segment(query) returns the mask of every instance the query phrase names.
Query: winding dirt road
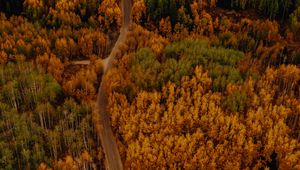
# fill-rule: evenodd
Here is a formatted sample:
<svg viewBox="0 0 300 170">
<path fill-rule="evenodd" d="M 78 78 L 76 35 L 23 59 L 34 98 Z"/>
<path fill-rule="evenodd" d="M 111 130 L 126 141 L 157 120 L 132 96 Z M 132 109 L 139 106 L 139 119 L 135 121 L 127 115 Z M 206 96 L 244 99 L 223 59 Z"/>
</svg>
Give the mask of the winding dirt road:
<svg viewBox="0 0 300 170">
<path fill-rule="evenodd" d="M 105 155 L 106 161 L 106 169 L 111 170 L 122 170 L 123 168 L 122 162 L 120 156 L 116 142 L 112 131 L 109 114 L 107 111 L 108 97 L 105 91 L 104 87 L 105 81 L 104 77 L 108 69 L 110 69 L 112 65 L 112 61 L 113 61 L 119 49 L 120 44 L 121 44 L 125 41 L 129 25 L 131 24 L 131 10 L 132 4 L 131 0 L 121 0 L 122 16 L 122 25 L 119 37 L 117 41 L 108 58 L 104 59 L 104 63 L 102 81 L 99 88 L 97 98 L 97 105 L 99 112 L 100 116 L 100 120 L 102 127 L 99 133 L 102 147 Z"/>
</svg>

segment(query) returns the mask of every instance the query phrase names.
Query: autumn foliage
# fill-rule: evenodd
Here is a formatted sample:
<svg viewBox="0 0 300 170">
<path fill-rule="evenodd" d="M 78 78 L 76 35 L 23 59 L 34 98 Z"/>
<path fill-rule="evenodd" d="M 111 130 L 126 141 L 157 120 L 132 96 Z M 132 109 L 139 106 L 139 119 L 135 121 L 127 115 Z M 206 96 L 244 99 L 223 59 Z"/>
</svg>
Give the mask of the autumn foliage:
<svg viewBox="0 0 300 170">
<path fill-rule="evenodd" d="M 127 28 L 124 42 L 118 46 L 112 68 L 103 77 L 103 68 L 107 67 L 105 58 L 109 55 L 118 37 L 122 23 L 121 0 L 57 0 L 53 1 L 41 0 L 12 0 L 0 2 L 0 169 L 31 169 L 48 170 L 55 169 L 76 170 L 105 169 L 105 156 L 102 151 L 100 140 L 97 132 L 102 128 L 99 109 L 106 109 L 110 117 L 110 121 L 122 160 L 124 169 L 300 169 L 300 67 L 300 3 L 294 0 L 132 0 L 132 24 Z M 99 86 L 102 80 L 108 103 L 106 108 L 95 107 Z"/>
<path fill-rule="evenodd" d="M 120 148 L 125 167 L 129 169 L 137 169 L 141 167 L 146 167 L 151 169 L 169 167 L 173 168 L 196 169 L 207 168 L 211 169 L 252 168 L 257 169 L 270 166 L 271 161 L 276 161 L 281 169 L 299 169 L 299 138 L 300 134 L 295 131 L 298 127 L 299 120 L 298 115 L 299 109 L 298 86 L 300 71 L 296 66 L 288 65 L 283 65 L 278 68 L 269 68 L 264 71 L 259 79 L 251 75 L 243 75 L 235 63 L 241 59 L 234 60 L 235 55 L 241 55 L 234 51 L 211 47 L 199 48 L 200 42 L 184 41 L 180 43 L 174 43 L 165 49 L 163 54 L 157 56 L 147 49 L 141 49 L 135 54 L 131 54 L 119 60 L 119 64 L 110 72 L 117 75 L 110 82 L 112 87 L 109 99 L 109 106 L 111 115 L 112 125 L 120 138 Z M 181 67 L 180 60 L 185 60 L 185 65 L 190 65 L 193 71 L 181 72 L 189 66 Z M 167 74 L 171 67 L 175 67 L 168 77 L 158 81 L 160 74 Z M 195 64 L 184 57 L 191 57 L 191 60 L 200 61 Z M 163 59 L 165 57 L 171 57 L 170 61 Z M 163 66 L 169 62 L 173 63 L 169 66 Z M 201 59 L 196 56 L 205 56 Z M 227 60 L 225 56 L 230 56 Z"/>
</svg>

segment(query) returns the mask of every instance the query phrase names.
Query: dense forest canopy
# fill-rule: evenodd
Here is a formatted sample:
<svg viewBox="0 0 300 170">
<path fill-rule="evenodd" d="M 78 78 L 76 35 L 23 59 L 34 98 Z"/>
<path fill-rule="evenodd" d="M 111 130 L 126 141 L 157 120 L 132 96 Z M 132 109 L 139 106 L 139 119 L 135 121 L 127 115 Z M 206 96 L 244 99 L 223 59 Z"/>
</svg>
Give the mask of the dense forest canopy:
<svg viewBox="0 0 300 170">
<path fill-rule="evenodd" d="M 107 58 L 115 45 L 122 26 L 121 0 L 0 0 L 0 169 L 37 169 L 41 170 L 60 169 L 105 169 L 107 159 L 102 147 L 98 131 L 103 127 L 99 122 L 97 95 L 100 83 L 104 81 L 105 96 L 107 100 L 107 107 L 101 109 L 107 110 L 124 169 L 283 169 L 300 169 L 300 13 L 300 0 L 132 0 L 132 23 L 126 31 L 124 43 L 120 44 L 115 52 L 116 57 L 111 68 L 104 75 L 103 68 L 107 68 Z"/>
<path fill-rule="evenodd" d="M 294 113 L 298 113 L 298 109 L 294 110 L 290 101 L 296 102 L 299 107 L 299 99 L 296 94 L 299 89 L 288 85 L 288 88 L 279 90 L 280 85 L 276 83 L 282 81 L 283 85 L 291 81 L 298 82 L 300 70 L 294 66 L 282 66 L 277 69 L 267 69 L 260 79 L 256 80 L 250 76 L 237 82 L 239 70 L 236 65 L 232 65 L 231 69 L 237 69 L 231 73 L 223 75 L 221 78 L 211 75 L 214 70 L 207 72 L 204 64 L 199 64 L 189 76 L 182 76 L 178 83 L 170 81 L 164 84 L 161 90 L 153 88 L 144 90 L 144 84 L 151 84 L 155 82 L 148 70 L 131 71 L 129 76 L 125 74 L 112 80 L 112 85 L 121 79 L 132 78 L 129 82 L 117 86 L 111 94 L 110 106 L 113 126 L 120 136 L 121 148 L 124 147 L 124 161 L 127 168 L 137 169 L 142 166 L 149 168 L 165 167 L 191 169 L 206 169 L 249 168 L 271 167 L 271 161 L 279 162 L 280 167 L 288 169 L 298 168 L 299 164 L 299 136 L 293 138 L 289 130 L 294 127 L 288 123 L 292 118 Z M 225 90 L 214 92 L 214 86 L 224 83 Z M 136 72 L 140 72 L 145 82 L 141 84 L 135 76 Z M 226 69 L 226 65 L 213 67 L 223 73 Z M 150 62 L 140 60 L 141 67 L 146 66 Z M 211 56 L 222 56 L 224 52 L 235 53 L 234 51 L 225 51 Z M 131 91 L 120 91 L 117 89 L 130 87 Z M 120 65 L 115 72 L 121 72 L 124 68 Z M 161 72 L 167 72 L 169 68 L 162 68 Z M 187 45 L 192 42 L 185 41 L 181 44 Z M 193 49 L 201 53 L 205 49 Z M 140 52 L 132 58 L 140 57 Z M 131 100 L 131 93 L 136 93 Z M 148 53 L 150 58 L 154 54 Z M 269 87 L 275 91 L 268 91 Z M 284 77 L 293 78 L 288 80 Z M 187 53 L 183 52 L 182 57 Z M 272 157 L 276 153 L 276 158 Z M 275 97 L 278 95 L 283 97 Z"/>
</svg>

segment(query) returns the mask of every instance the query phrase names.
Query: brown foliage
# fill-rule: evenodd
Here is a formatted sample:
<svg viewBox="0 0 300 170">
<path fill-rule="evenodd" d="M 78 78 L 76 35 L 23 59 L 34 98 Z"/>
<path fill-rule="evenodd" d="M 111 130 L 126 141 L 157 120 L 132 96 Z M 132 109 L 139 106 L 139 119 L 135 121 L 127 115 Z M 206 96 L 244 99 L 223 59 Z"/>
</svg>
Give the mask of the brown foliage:
<svg viewBox="0 0 300 170">
<path fill-rule="evenodd" d="M 193 169 L 209 168 L 214 169 L 222 168 L 226 169 L 237 168 L 258 168 L 265 167 L 270 160 L 271 153 L 276 152 L 280 167 L 285 169 L 298 168 L 299 161 L 299 146 L 295 140 L 289 136 L 289 127 L 284 123 L 288 116 L 292 112 L 287 104 L 278 105 L 272 101 L 274 93 L 266 89 L 277 89 L 269 86 L 265 83 L 270 82 L 276 84 L 276 78 L 267 71 L 266 76 L 270 81 L 262 79 L 258 84 L 258 91 L 255 91 L 254 83 L 251 79 L 246 83 L 245 87 L 249 96 L 249 107 L 244 115 L 234 114 L 229 114 L 222 109 L 222 97 L 220 93 L 214 93 L 210 92 L 212 81 L 207 74 L 201 67 L 197 67 L 192 78 L 184 77 L 181 82 L 181 86 L 177 86 L 173 84 L 169 84 L 164 87 L 161 92 L 150 92 L 140 91 L 132 103 L 129 103 L 127 97 L 121 93 L 115 92 L 111 93 L 109 102 L 112 124 L 115 129 L 121 137 L 122 144 L 119 146 L 125 150 L 123 159 L 126 168 L 132 168 L 134 169 L 144 167 L 152 169 L 165 167 Z M 286 80 L 290 83 L 299 79 L 295 77 L 291 77 L 292 74 L 287 75 L 284 67 L 275 72 L 283 75 Z M 240 87 L 232 87 L 228 88 L 228 92 L 232 91 L 241 90 Z M 286 69 L 293 69 L 289 67 Z"/>
<path fill-rule="evenodd" d="M 55 56 L 55 55 L 51 53 L 50 55 L 46 53 L 44 53 L 44 54 L 37 57 L 36 59 L 36 63 L 42 66 L 42 67 L 46 72 L 51 74 L 58 82 L 60 82 L 62 81 L 62 77 L 64 70 L 64 66 L 60 59 Z"/>
</svg>

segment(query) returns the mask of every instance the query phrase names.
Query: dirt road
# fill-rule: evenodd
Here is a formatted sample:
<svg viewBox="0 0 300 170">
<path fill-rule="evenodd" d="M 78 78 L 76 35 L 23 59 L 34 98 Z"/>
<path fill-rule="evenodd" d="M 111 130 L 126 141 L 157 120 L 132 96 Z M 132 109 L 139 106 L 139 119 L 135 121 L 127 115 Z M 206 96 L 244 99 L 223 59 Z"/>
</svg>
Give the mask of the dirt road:
<svg viewBox="0 0 300 170">
<path fill-rule="evenodd" d="M 104 72 L 98 93 L 97 100 L 97 104 L 100 116 L 102 127 L 99 133 L 103 150 L 106 158 L 106 169 L 111 170 L 122 170 L 123 168 L 122 162 L 120 156 L 112 130 L 109 115 L 107 111 L 108 96 L 104 89 L 105 80 L 104 77 L 108 69 L 110 69 L 112 65 L 112 61 L 113 61 L 115 57 L 120 45 L 125 41 L 128 28 L 131 23 L 131 8 L 132 4 L 131 0 L 122 0 L 121 4 L 122 12 L 122 25 L 119 37 L 117 41 L 108 58 L 104 62 L 104 68 L 103 72 Z"/>
</svg>

